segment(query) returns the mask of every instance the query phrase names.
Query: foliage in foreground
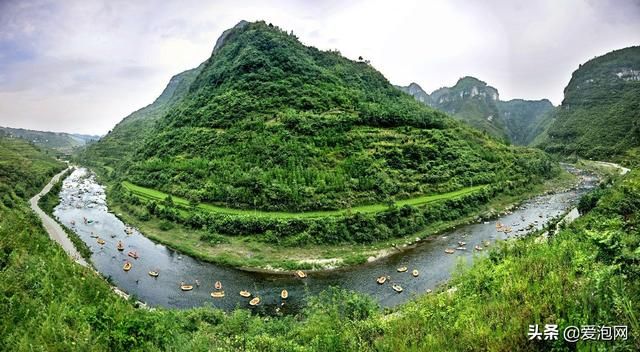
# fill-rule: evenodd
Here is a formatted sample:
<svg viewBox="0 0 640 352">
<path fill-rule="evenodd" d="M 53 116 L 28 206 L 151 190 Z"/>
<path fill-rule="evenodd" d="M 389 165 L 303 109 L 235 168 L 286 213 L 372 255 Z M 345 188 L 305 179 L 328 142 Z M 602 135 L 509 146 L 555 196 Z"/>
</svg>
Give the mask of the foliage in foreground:
<svg viewBox="0 0 640 352">
<path fill-rule="evenodd" d="M 640 235 L 640 173 L 634 171 L 622 182 L 598 197 L 595 207 L 581 219 L 543 244 L 532 238 L 509 242 L 469 268 L 460 271 L 450 283 L 457 291 L 426 295 L 400 307 L 392 315 L 384 315 L 370 299 L 357 294 L 333 289 L 310 299 L 304 311 L 297 316 L 281 317 L 254 316 L 244 309 L 226 313 L 210 308 L 202 308 L 183 311 L 160 309 L 151 310 L 137 309 L 111 292 L 106 282 L 92 272 L 73 263 L 62 250 L 50 242 L 36 218 L 27 209 L 23 199 L 11 208 L 0 204 L 0 313 L 3 318 L 0 324 L 0 339 L 4 350 L 190 350 L 309 351 L 410 351 L 424 350 L 443 351 L 495 350 L 499 351 L 597 349 L 637 350 L 640 346 L 638 316 L 640 300 Z M 595 324 L 628 325 L 631 333 L 627 341 L 569 344 L 560 341 L 526 341 L 527 325 L 553 323 L 561 326 Z M 44 178 L 42 173 L 26 173 L 29 182 Z"/>
</svg>

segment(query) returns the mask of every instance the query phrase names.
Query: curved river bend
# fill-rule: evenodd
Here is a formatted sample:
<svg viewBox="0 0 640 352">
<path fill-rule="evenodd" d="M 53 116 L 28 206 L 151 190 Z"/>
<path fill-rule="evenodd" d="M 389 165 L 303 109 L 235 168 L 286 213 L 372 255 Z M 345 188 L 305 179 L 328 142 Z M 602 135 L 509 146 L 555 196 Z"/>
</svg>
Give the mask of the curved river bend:
<svg viewBox="0 0 640 352">
<path fill-rule="evenodd" d="M 248 307 L 248 300 L 238 295 L 239 290 L 247 290 L 263 299 L 259 309 L 271 313 L 276 309 L 283 313 L 295 311 L 303 304 L 305 296 L 316 294 L 330 286 L 337 286 L 365 293 L 373 297 L 384 307 L 394 306 L 437 286 L 449 279 L 459 260 L 470 260 L 480 252 L 474 252 L 474 246 L 525 234 L 528 226 L 540 228 L 552 218 L 562 214 L 571 208 L 580 196 L 597 183 L 597 178 L 574 169 L 569 170 L 580 175 L 581 181 L 579 186 L 569 191 L 532 198 L 509 214 L 488 223 L 467 225 L 437 236 L 432 237 L 405 251 L 364 265 L 324 272 L 310 273 L 307 279 L 299 279 L 291 275 L 248 272 L 200 261 L 153 242 L 135 230 L 130 236 L 125 233 L 125 224 L 112 213 L 108 211 L 104 189 L 88 170 L 79 168 L 65 179 L 60 195 L 61 203 L 54 209 L 54 215 L 65 225 L 74 230 L 93 252 L 91 259 L 96 269 L 120 288 L 150 305 L 180 308 L 209 305 L 228 310 L 238 307 Z M 222 282 L 226 297 L 213 299 L 210 295 L 217 280 Z M 198 279 L 201 285 L 188 292 L 182 292 L 179 287 L 181 280 L 192 284 Z M 458 247 L 458 241 L 466 242 L 466 251 L 456 250 L 454 254 L 445 254 L 444 249 Z M 509 234 L 496 231 L 496 221 L 512 227 L 513 231 Z M 388 274 L 392 279 L 383 285 L 377 285 L 375 278 Z M 289 297 L 283 306 L 280 296 L 281 289 L 288 289 Z M 399 294 L 392 290 L 390 283 L 399 283 L 405 291 Z M 127 259 L 133 264 L 130 272 L 123 271 L 122 266 Z M 136 250 L 141 257 L 135 260 L 127 256 L 127 252 Z M 159 270 L 160 276 L 154 279 L 147 274 L 152 270 Z M 117 251 L 116 243 L 123 240 L 125 251 Z M 396 267 L 407 266 L 408 272 L 398 274 Z M 102 246 L 97 243 L 96 234 L 107 242 Z M 415 278 L 410 274 L 413 269 L 419 270 L 420 276 Z M 85 224 L 83 218 L 89 219 Z"/>
</svg>

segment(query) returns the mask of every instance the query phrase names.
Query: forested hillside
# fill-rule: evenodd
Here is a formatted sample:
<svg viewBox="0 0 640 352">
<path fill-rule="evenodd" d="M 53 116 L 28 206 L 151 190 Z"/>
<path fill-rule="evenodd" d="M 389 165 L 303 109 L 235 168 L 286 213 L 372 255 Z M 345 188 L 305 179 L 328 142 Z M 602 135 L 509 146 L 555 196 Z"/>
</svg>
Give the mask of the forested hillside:
<svg viewBox="0 0 640 352">
<path fill-rule="evenodd" d="M 554 173 L 552 163 L 537 151 L 512 148 L 461 125 L 445 115 L 424 106 L 396 89 L 377 71 L 367 63 L 350 61 L 336 52 L 324 52 L 302 45 L 295 36 L 270 25 L 260 22 L 240 25 L 226 33 L 211 57 L 196 71 L 191 72 L 195 77 L 182 98 L 167 104 L 142 144 L 138 145 L 130 162 L 123 163 L 116 171 L 117 175 L 134 183 L 184 197 L 196 202 L 213 202 L 237 208 L 299 211 L 317 209 L 334 209 L 434 193 L 453 191 L 467 186 L 512 181 L 516 184 L 535 182 Z M 87 155 L 106 160 L 110 157 L 127 160 L 126 155 L 111 154 L 108 143 L 100 142 Z M 119 134 L 117 127 L 104 141 Z"/>
<path fill-rule="evenodd" d="M 554 118 L 554 108 L 551 102 L 545 99 L 536 101 L 517 99 L 506 101 L 498 101 L 497 105 L 499 113 L 504 121 L 507 135 L 512 143 L 520 145 L 528 145 L 538 136 L 543 133 Z"/>
<path fill-rule="evenodd" d="M 575 71 L 565 91 L 564 99 L 557 112 L 555 121 L 549 128 L 547 137 L 539 143 L 546 151 L 568 155 L 573 154 L 585 157 L 604 160 L 613 159 L 621 159 L 637 153 L 640 142 L 640 47 L 636 46 L 614 51 L 586 62 Z"/>
<path fill-rule="evenodd" d="M 446 112 L 474 127 L 499 138 L 506 139 L 507 137 L 504 122 L 498 111 L 496 104 L 499 99 L 499 95 L 497 89 L 488 85 L 484 82 L 472 77 L 467 76 L 458 80 L 456 84 L 452 87 L 444 87 L 434 91 L 430 95 L 434 107 L 438 109 Z"/>
</svg>

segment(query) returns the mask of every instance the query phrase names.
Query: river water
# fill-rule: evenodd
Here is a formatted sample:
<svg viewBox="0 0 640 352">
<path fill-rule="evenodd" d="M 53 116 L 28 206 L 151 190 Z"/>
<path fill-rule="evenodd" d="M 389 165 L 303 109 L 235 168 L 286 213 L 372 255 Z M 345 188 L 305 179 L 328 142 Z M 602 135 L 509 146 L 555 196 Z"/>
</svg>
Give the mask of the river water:
<svg viewBox="0 0 640 352">
<path fill-rule="evenodd" d="M 248 272 L 200 261 L 153 242 L 135 229 L 130 236 L 125 231 L 126 225 L 108 210 L 104 189 L 87 169 L 79 168 L 63 181 L 59 204 L 53 212 L 57 219 L 77 233 L 93 252 L 91 259 L 96 269 L 105 277 L 110 278 L 113 284 L 151 306 L 182 308 L 209 305 L 228 310 L 238 307 L 248 307 L 248 299 L 238 295 L 239 290 L 248 290 L 254 295 L 261 297 L 262 303 L 257 309 L 269 314 L 277 312 L 284 314 L 298 310 L 307 296 L 316 294 L 330 286 L 336 286 L 368 294 L 385 307 L 394 306 L 435 288 L 450 278 L 452 272 L 460 262 L 469 262 L 475 256 L 487 253 L 473 250 L 476 245 L 484 247 L 487 240 L 494 246 L 495 241 L 525 235 L 528 227 L 539 229 L 549 220 L 568 211 L 584 192 L 596 185 L 598 178 L 575 169 L 568 170 L 580 176 L 580 184 L 573 189 L 549 195 L 538 196 L 523 203 L 511 213 L 486 223 L 472 224 L 424 240 L 414 247 L 374 262 L 349 268 L 323 272 L 311 272 L 305 280 L 289 275 Z M 226 297 L 213 299 L 210 295 L 217 280 L 222 282 Z M 182 281 L 193 285 L 196 279 L 201 283 L 190 292 L 182 292 L 179 286 Z M 459 240 L 466 242 L 466 250 L 456 250 L 454 254 L 445 254 L 444 249 L 458 247 Z M 509 234 L 496 231 L 496 221 L 513 228 Z M 383 285 L 377 284 L 375 279 L 382 274 L 392 279 Z M 288 289 L 289 297 L 284 305 L 280 296 L 281 289 Z M 397 294 L 391 287 L 391 283 L 399 283 L 405 290 Z M 122 268 L 126 260 L 132 262 L 132 269 L 126 273 Z M 139 259 L 131 259 L 126 253 L 133 250 L 140 255 Z M 125 251 L 118 251 L 116 245 L 119 240 L 125 244 Z M 152 270 L 160 271 L 159 277 L 153 278 L 147 274 Z M 396 267 L 407 266 L 408 272 L 398 274 Z M 419 278 L 411 275 L 412 269 L 420 270 Z M 107 242 L 103 245 L 97 244 L 96 235 Z"/>
</svg>

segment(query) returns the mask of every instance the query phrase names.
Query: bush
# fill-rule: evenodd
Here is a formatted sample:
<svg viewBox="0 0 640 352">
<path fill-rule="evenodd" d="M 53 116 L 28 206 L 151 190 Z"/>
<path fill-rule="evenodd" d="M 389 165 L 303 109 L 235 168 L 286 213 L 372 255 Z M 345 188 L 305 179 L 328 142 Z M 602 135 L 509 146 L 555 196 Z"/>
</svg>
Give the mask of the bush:
<svg viewBox="0 0 640 352">
<path fill-rule="evenodd" d="M 164 220 L 160 222 L 159 226 L 160 230 L 164 231 L 168 231 L 173 229 L 174 228 L 174 224 L 172 222 L 165 220 Z"/>
</svg>

